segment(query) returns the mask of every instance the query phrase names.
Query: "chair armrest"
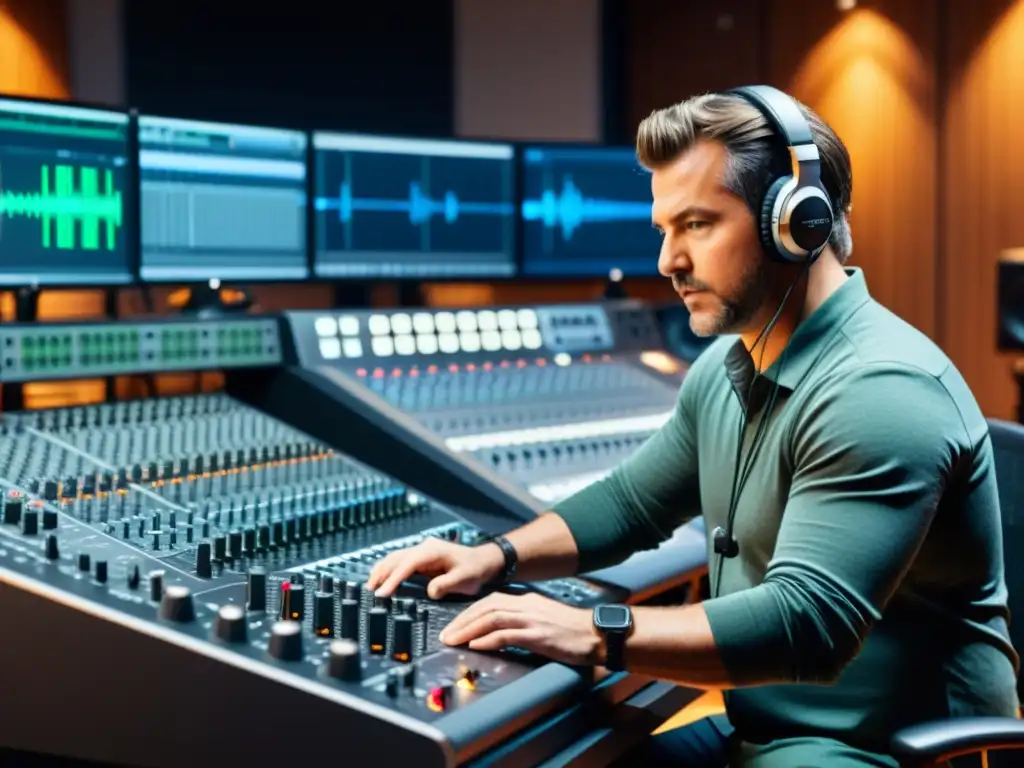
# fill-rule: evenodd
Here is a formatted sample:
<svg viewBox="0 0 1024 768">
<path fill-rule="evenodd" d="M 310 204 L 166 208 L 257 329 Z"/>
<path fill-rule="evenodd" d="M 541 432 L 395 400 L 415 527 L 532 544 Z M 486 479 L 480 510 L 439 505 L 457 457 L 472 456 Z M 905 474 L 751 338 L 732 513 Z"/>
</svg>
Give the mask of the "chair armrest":
<svg viewBox="0 0 1024 768">
<path fill-rule="evenodd" d="M 1009 717 L 971 717 L 946 719 L 911 726 L 898 731 L 891 740 L 892 755 L 900 761 L 901 766 L 928 766 L 949 760 L 959 755 L 974 753 L 986 749 L 1024 749 L 1024 721 Z"/>
</svg>

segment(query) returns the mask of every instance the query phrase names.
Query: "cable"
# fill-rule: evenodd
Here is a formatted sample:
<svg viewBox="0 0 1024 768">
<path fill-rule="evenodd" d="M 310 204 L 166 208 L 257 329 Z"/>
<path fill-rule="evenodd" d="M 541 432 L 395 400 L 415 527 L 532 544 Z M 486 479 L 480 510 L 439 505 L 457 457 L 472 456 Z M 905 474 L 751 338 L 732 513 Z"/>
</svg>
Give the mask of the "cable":
<svg viewBox="0 0 1024 768">
<path fill-rule="evenodd" d="M 751 348 L 752 353 L 764 336 L 764 341 L 755 373 L 747 392 L 747 402 L 743 404 L 729 505 L 724 532 L 730 547 L 734 541 L 733 527 L 740 497 L 753 466 L 754 459 L 767 432 L 767 428 L 775 405 L 780 387 L 779 383 L 789 348 L 789 344 L 784 348 L 779 361 L 779 371 L 777 375 L 747 456 L 743 459 L 743 443 L 746 432 L 750 398 L 757 380 L 762 376 L 762 363 L 764 354 L 770 335 L 787 303 L 792 292 L 802 279 L 807 276 L 814 259 L 807 259 L 803 268 L 787 289 L 778 308 L 759 334 Z M 720 593 L 722 572 L 727 554 L 715 553 L 719 555 L 711 595 L 716 598 Z"/>
</svg>

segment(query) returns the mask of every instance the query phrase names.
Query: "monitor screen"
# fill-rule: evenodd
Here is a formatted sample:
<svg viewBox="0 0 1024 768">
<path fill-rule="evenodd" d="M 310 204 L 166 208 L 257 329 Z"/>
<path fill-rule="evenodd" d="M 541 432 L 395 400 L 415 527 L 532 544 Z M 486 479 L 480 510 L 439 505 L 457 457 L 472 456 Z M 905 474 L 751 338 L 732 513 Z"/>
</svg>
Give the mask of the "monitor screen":
<svg viewBox="0 0 1024 768">
<path fill-rule="evenodd" d="M 416 278 L 499 277 L 515 274 L 514 148 L 510 145 L 438 140 L 418 140 L 314 132 L 315 178 L 315 273 L 322 278 Z"/>
<path fill-rule="evenodd" d="M 299 131 L 203 122 L 140 115 L 138 123 L 141 200 L 141 278 L 151 282 L 241 281 L 300 280 L 308 277 L 306 197 L 306 133 Z"/>
<path fill-rule="evenodd" d="M 0 98 L 0 284 L 8 286 L 85 284 L 104 285 L 124 284 L 132 279 L 131 259 L 133 239 L 127 212 L 129 114 L 74 106 Z"/>
<path fill-rule="evenodd" d="M 531 146 L 522 149 L 523 199 L 521 206 L 524 274 L 531 276 L 604 277 L 617 268 L 626 276 L 656 276 L 661 238 L 651 225 L 652 197 L 649 174 L 639 166 L 633 149 L 625 147 L 547 147 Z"/>
</svg>

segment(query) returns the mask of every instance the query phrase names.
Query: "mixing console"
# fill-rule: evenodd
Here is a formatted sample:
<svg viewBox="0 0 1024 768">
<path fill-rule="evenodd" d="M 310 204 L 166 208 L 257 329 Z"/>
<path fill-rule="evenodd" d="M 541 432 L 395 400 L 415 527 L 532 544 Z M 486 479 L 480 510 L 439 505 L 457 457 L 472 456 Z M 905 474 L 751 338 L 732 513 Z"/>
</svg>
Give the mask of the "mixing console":
<svg viewBox="0 0 1024 768">
<path fill-rule="evenodd" d="M 607 304 L 398 312 L 293 313 L 288 316 L 297 363 L 306 368 L 329 367 L 343 372 L 393 408 L 409 416 L 442 440 L 450 452 L 468 455 L 489 472 L 521 488 L 542 505 L 549 505 L 599 478 L 622 461 L 666 421 L 673 409 L 685 364 L 665 354 L 653 313 L 633 301 Z"/>
<path fill-rule="evenodd" d="M 484 763 L 536 764 L 552 758 L 596 726 L 581 714 L 599 700 L 613 722 L 618 711 L 635 711 L 634 694 L 672 708 L 684 704 L 693 693 L 619 674 L 598 682 L 594 671 L 567 668 L 514 649 L 488 655 L 440 646 L 437 633 L 467 604 L 461 600 L 430 601 L 418 583 L 407 583 L 393 599 L 377 598 L 363 587 L 369 568 L 382 555 L 433 535 L 472 545 L 516 521 L 445 505 L 300 429 L 227 395 L 217 394 L 5 414 L 0 423 L 0 608 L 7 621 L 0 675 L 13 703 L 0 720 L 0 745 L 147 767 L 194 764 L 197 754 L 214 764 L 276 765 L 282 760 L 334 760 L 341 754 L 348 765 L 413 758 L 424 766 Z M 580 607 L 634 597 L 612 584 L 583 577 L 509 587 L 517 591 L 533 590 Z M 83 338 L 99 329 L 85 325 L 52 329 L 66 355 L 49 359 L 48 376 L 80 376 Z M 261 331 L 245 354 L 267 353 L 263 361 L 273 369 L 277 338 Z M 1 340 L 13 360 L 32 329 L 8 326 Z M 122 360 L 101 358 L 124 373 L 147 367 L 129 351 Z M 252 392 L 261 375 L 258 366 L 233 373 Z M 219 337 L 216 320 L 194 325 L 199 339 Z M 557 712 L 558 738 L 526 738 L 537 729 L 548 731 Z M 217 355 L 199 355 L 194 367 L 215 367 Z"/>
</svg>

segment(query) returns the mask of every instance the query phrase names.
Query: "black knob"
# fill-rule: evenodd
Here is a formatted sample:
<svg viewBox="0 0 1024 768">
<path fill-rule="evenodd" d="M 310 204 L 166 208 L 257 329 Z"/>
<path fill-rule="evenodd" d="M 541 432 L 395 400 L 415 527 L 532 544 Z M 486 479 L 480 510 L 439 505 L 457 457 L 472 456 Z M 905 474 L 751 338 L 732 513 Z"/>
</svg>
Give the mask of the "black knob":
<svg viewBox="0 0 1024 768">
<path fill-rule="evenodd" d="M 371 654 L 384 654 L 387 640 L 387 633 L 388 613 L 386 609 L 378 605 L 370 609 L 368 616 L 368 643 Z"/>
<path fill-rule="evenodd" d="M 82 572 L 89 572 L 91 568 L 91 564 L 90 555 L 87 553 L 80 553 L 78 556 L 78 569 Z"/>
<path fill-rule="evenodd" d="M 413 649 L 413 619 L 407 615 L 403 614 L 393 617 L 392 656 L 396 661 L 407 662 L 412 659 Z"/>
<path fill-rule="evenodd" d="M 355 640 L 349 639 L 334 640 L 330 645 L 326 669 L 327 674 L 331 677 L 346 682 L 359 682 L 362 678 L 362 668 L 361 657 L 358 644 Z"/>
<path fill-rule="evenodd" d="M 141 578 L 139 566 L 136 562 L 128 566 L 126 577 L 126 582 L 129 589 L 134 590 L 139 588 Z"/>
<path fill-rule="evenodd" d="M 17 491 L 10 491 L 4 503 L 3 518 L 3 523 L 12 525 L 16 525 L 20 522 L 24 504 L 23 497 L 21 493 Z"/>
<path fill-rule="evenodd" d="M 21 518 L 21 530 L 24 535 L 37 535 L 39 527 L 39 516 L 36 510 L 31 507 L 23 510 Z"/>
<path fill-rule="evenodd" d="M 397 697 L 402 688 L 403 678 L 403 673 L 401 668 L 395 667 L 388 670 L 386 678 L 385 691 L 388 696 L 393 698 Z"/>
<path fill-rule="evenodd" d="M 334 633 L 334 597 L 332 592 L 317 592 L 314 594 L 313 611 L 313 630 L 315 634 L 324 637 L 331 637 Z"/>
<path fill-rule="evenodd" d="M 256 552 L 256 529 L 250 527 L 243 530 L 243 549 L 244 553 L 251 555 Z"/>
<path fill-rule="evenodd" d="M 241 607 L 233 604 L 228 604 L 220 607 L 214 623 L 214 634 L 217 639 L 227 643 L 244 643 L 247 638 L 247 630 L 245 612 Z"/>
<path fill-rule="evenodd" d="M 212 576 L 211 557 L 211 546 L 209 542 L 202 542 L 197 545 L 196 554 L 196 571 L 198 576 L 202 578 L 208 578 Z"/>
<path fill-rule="evenodd" d="M 149 583 L 150 599 L 153 601 L 161 601 L 163 594 L 163 581 L 164 571 L 154 571 L 149 574 L 148 579 Z"/>
<path fill-rule="evenodd" d="M 356 600 L 348 599 L 341 600 L 341 618 L 340 638 L 351 640 L 358 640 L 359 632 L 359 604 Z"/>
<path fill-rule="evenodd" d="M 274 658 L 284 661 L 300 661 L 303 655 L 301 629 L 301 624 L 293 621 L 278 621 L 272 626 L 269 651 Z"/>
<path fill-rule="evenodd" d="M 178 623 L 192 622 L 195 618 L 194 604 L 191 592 L 187 587 L 180 585 L 170 585 L 164 590 L 159 611 L 160 618 Z"/>
<path fill-rule="evenodd" d="M 288 583 L 282 585 L 280 618 L 283 620 L 290 620 L 300 622 L 304 619 L 305 595 L 305 589 L 303 584 L 299 583 Z"/>
<path fill-rule="evenodd" d="M 108 579 L 108 564 L 106 560 L 97 560 L 94 566 L 95 578 L 98 583 L 106 583 Z"/>
<path fill-rule="evenodd" d="M 213 551 L 212 555 L 214 560 L 223 561 L 226 557 L 226 540 L 224 536 L 220 535 L 213 538 Z"/>
<path fill-rule="evenodd" d="M 242 532 L 237 530 L 229 532 L 228 543 L 228 557 L 231 559 L 239 559 L 243 556 L 242 547 Z"/>
<path fill-rule="evenodd" d="M 266 582 L 267 574 L 265 568 L 253 567 L 248 571 L 247 580 L 247 606 L 249 611 L 266 611 Z"/>
<path fill-rule="evenodd" d="M 44 547 L 45 557 L 50 560 L 55 560 L 59 559 L 59 546 L 57 536 L 53 534 L 48 534 L 45 540 Z"/>
</svg>

